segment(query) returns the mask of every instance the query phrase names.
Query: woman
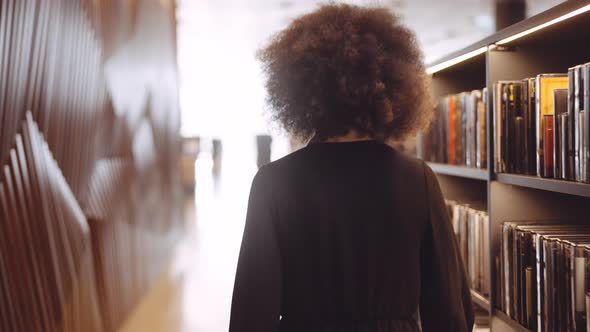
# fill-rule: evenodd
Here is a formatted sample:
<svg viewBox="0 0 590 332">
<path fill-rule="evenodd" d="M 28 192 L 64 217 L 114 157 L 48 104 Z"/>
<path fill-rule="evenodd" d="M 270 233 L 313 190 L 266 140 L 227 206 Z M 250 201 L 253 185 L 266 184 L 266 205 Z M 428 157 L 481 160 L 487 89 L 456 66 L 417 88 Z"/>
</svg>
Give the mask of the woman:
<svg viewBox="0 0 590 332">
<path fill-rule="evenodd" d="M 348 5 L 324 5 L 314 12 L 299 18 L 272 39 L 271 43 L 259 53 L 267 75 L 267 87 L 274 117 L 290 132 L 302 138 L 311 138 L 310 144 L 295 153 L 261 168 L 253 181 L 233 297 L 230 332 L 409 331 L 427 331 L 472 331 L 473 319 L 469 287 L 442 195 L 435 176 L 426 164 L 396 151 L 384 142 L 404 139 L 429 123 L 432 109 L 425 84 L 425 72 L 414 36 L 385 9 L 359 7 Z"/>
</svg>

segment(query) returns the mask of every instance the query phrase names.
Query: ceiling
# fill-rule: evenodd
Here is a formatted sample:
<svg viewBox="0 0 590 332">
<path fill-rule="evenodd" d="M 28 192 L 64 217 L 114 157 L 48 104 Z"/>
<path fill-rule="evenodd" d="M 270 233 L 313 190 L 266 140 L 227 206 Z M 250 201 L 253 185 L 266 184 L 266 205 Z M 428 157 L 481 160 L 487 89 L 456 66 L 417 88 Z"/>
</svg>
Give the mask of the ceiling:
<svg viewBox="0 0 590 332">
<path fill-rule="evenodd" d="M 182 133 L 186 135 L 216 136 L 223 135 L 249 135 L 255 133 L 268 132 L 270 125 L 267 117 L 261 115 L 266 108 L 264 82 L 260 67 L 254 56 L 256 52 L 272 34 L 279 31 L 291 22 L 293 18 L 313 10 L 318 6 L 320 0 L 178 0 L 177 8 L 178 28 L 178 59 L 180 86 L 180 100 L 183 117 Z M 428 63 L 449 53 L 466 46 L 494 32 L 492 0 L 350 0 L 346 2 L 362 5 L 378 4 L 389 7 L 402 18 L 405 24 L 415 31 L 425 54 L 425 62 Z M 529 14 L 537 13 L 559 3 L 559 0 L 529 0 Z"/>
<path fill-rule="evenodd" d="M 493 0 L 351 0 L 349 1 L 334 1 L 352 3 L 362 5 L 382 5 L 390 8 L 402 18 L 405 23 L 415 32 L 424 51 L 427 63 L 476 41 L 494 32 L 493 5 Z M 326 1 L 310 0 L 178 0 L 178 15 L 180 32 L 185 25 L 191 25 L 191 21 L 199 18 L 204 12 L 208 15 L 250 17 L 254 23 L 244 27 L 250 29 L 253 39 L 262 41 L 269 35 L 285 26 L 295 17 L 310 11 Z M 527 0 L 527 15 L 531 16 L 547 9 L 564 0 Z"/>
</svg>

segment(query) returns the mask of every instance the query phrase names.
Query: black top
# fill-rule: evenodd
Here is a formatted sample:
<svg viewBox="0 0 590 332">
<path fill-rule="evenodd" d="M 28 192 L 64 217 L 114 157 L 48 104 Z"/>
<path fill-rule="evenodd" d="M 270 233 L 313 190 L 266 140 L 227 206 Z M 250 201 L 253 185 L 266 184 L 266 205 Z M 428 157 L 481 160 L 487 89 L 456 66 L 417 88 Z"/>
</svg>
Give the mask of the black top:
<svg viewBox="0 0 590 332">
<path fill-rule="evenodd" d="M 282 159 L 261 168 L 253 180 L 234 290 L 230 326 L 230 332 L 361 332 L 419 331 L 420 321 L 423 331 L 452 332 L 472 331 L 473 321 L 472 305 L 468 282 L 445 204 L 435 175 L 425 163 L 404 155 L 386 145 L 373 141 L 341 143 L 314 143 Z"/>
</svg>

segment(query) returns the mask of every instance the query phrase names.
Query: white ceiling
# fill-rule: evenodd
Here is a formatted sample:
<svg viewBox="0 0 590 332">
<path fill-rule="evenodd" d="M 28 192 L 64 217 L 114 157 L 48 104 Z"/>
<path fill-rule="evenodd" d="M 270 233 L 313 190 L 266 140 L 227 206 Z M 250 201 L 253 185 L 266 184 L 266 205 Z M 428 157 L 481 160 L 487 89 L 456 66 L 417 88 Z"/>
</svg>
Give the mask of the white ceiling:
<svg viewBox="0 0 590 332">
<path fill-rule="evenodd" d="M 319 0 L 178 0 L 178 58 L 180 85 L 180 99 L 183 117 L 182 132 L 186 135 L 216 136 L 223 135 L 250 135 L 254 133 L 268 132 L 268 120 L 260 114 L 266 108 L 264 83 L 259 66 L 254 57 L 256 50 L 262 46 L 269 36 L 283 28 L 294 18 L 317 7 Z M 350 0 L 346 2 L 363 5 L 375 4 L 387 6 L 397 13 L 410 28 L 414 30 L 423 49 L 427 63 L 485 37 L 493 32 L 493 0 Z M 530 0 L 529 13 L 536 13 L 557 4 L 560 0 Z"/>
<path fill-rule="evenodd" d="M 494 32 L 493 13 L 493 0 L 352 0 L 346 1 L 338 0 L 337 2 L 344 2 L 362 5 L 382 5 L 390 8 L 401 17 L 408 26 L 415 31 L 425 53 L 426 63 L 478 40 Z M 293 18 L 304 13 L 309 12 L 325 1 L 313 0 L 178 0 L 178 6 L 179 30 L 199 19 L 204 12 L 211 16 L 226 17 L 238 16 L 252 18 L 252 24 L 244 28 L 250 29 L 253 39 L 262 41 L 272 33 L 277 31 L 288 24 Z M 533 15 L 549 8 L 564 0 L 527 0 L 528 16 Z"/>
</svg>

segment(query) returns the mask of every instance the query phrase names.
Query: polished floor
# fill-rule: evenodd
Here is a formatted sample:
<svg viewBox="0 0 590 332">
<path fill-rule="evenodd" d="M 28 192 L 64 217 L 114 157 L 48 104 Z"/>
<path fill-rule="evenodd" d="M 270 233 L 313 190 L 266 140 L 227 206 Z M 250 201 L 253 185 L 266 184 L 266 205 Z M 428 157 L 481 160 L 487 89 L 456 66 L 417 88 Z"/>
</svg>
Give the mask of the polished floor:
<svg viewBox="0 0 590 332">
<path fill-rule="evenodd" d="M 228 331 L 229 315 L 235 270 L 244 223 L 250 186 L 253 177 L 256 171 L 253 146 L 229 142 L 223 146 L 224 150 L 220 175 L 216 177 L 212 176 L 212 162 L 210 153 L 202 153 L 196 164 L 196 174 L 197 182 L 194 197 L 188 197 L 185 203 L 187 230 L 186 238 L 178 245 L 176 256 L 170 267 L 169 275 L 163 276 L 120 330 L 124 332 L 213 332 Z"/>
<path fill-rule="evenodd" d="M 221 176 L 215 178 L 211 174 L 212 163 L 210 156 L 206 154 L 196 162 L 197 184 L 194 196 L 186 199 L 187 236 L 178 246 L 175 259 L 171 264 L 168 275 L 163 276 L 145 297 L 121 329 L 122 332 L 224 332 L 228 330 L 231 299 L 235 270 L 244 223 L 248 194 L 251 182 L 256 170 L 252 151 L 237 145 L 233 149 L 231 145 L 224 148 Z M 253 160 L 249 164 L 243 160 Z"/>
</svg>

